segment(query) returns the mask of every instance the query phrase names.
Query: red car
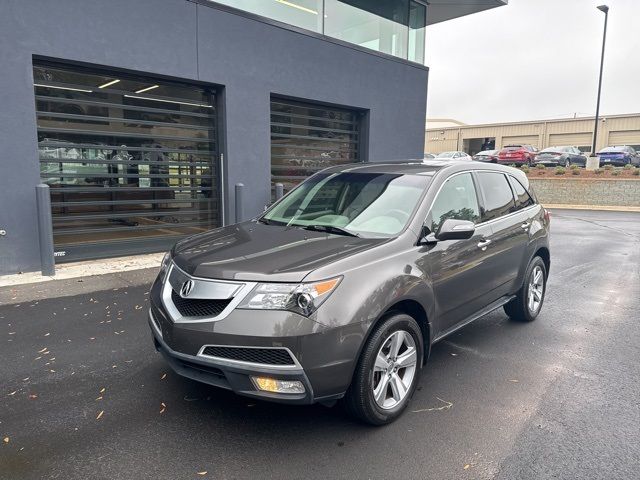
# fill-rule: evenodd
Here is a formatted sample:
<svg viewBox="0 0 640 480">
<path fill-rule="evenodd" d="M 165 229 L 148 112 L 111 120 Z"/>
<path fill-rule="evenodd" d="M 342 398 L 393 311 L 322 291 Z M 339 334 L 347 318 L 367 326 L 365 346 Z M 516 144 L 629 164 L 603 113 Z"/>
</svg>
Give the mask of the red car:
<svg viewBox="0 0 640 480">
<path fill-rule="evenodd" d="M 512 164 L 521 165 L 526 164 L 530 166 L 538 151 L 533 145 L 508 145 L 499 151 L 498 156 L 498 164 Z"/>
</svg>

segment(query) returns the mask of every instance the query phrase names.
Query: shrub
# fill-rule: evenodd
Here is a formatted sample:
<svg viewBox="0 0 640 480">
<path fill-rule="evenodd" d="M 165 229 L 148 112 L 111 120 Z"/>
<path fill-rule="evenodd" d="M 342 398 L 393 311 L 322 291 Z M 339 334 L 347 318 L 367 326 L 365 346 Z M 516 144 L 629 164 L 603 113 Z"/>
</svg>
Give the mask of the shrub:
<svg viewBox="0 0 640 480">
<path fill-rule="evenodd" d="M 594 170 L 594 173 L 597 175 L 601 174 L 605 171 L 603 169 L 599 168 L 598 168 Z"/>
<path fill-rule="evenodd" d="M 640 166 L 639 168 L 635 168 L 632 173 L 633 175 L 638 176 L 640 175 Z"/>
<path fill-rule="evenodd" d="M 620 175 L 622 170 L 620 169 L 615 169 L 610 172 L 612 174 L 610 175 L 616 176 Z"/>
<path fill-rule="evenodd" d="M 564 175 L 566 173 L 566 169 L 563 167 L 556 167 L 555 170 L 555 175 Z"/>
<path fill-rule="evenodd" d="M 580 168 L 578 165 L 574 164 L 572 164 L 571 166 L 570 164 L 570 169 L 572 170 L 576 170 Z"/>
<path fill-rule="evenodd" d="M 572 174 L 575 175 L 579 175 L 581 174 L 581 170 L 577 168 L 572 168 L 571 171 Z"/>
<path fill-rule="evenodd" d="M 527 165 L 523 165 L 521 168 L 521 169 L 525 174 L 529 173 L 530 170 L 528 166 Z"/>
<path fill-rule="evenodd" d="M 543 164 L 538 163 L 537 165 L 536 163 L 536 168 L 542 170 L 543 170 L 547 167 Z"/>
<path fill-rule="evenodd" d="M 631 164 L 626 164 L 623 168 L 627 170 L 630 170 L 634 168 L 635 167 Z"/>
<path fill-rule="evenodd" d="M 508 165 L 511 166 L 509 167 L 516 168 L 516 164 L 514 163 L 512 163 Z"/>
<path fill-rule="evenodd" d="M 608 164 L 604 166 L 604 170 L 610 171 L 614 169 L 613 165 Z"/>
</svg>

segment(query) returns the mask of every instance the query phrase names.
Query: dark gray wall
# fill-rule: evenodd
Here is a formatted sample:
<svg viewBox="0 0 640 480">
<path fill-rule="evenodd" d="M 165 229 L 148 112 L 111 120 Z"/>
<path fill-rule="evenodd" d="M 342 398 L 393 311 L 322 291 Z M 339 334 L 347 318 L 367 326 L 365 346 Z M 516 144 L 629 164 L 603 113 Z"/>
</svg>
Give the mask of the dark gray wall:
<svg viewBox="0 0 640 480">
<path fill-rule="evenodd" d="M 0 225 L 8 234 L 0 239 L 0 274 L 39 269 L 39 257 L 34 186 L 39 182 L 39 172 L 32 72 L 33 55 L 224 85 L 225 115 L 226 218 L 232 220 L 233 198 L 228 195 L 237 181 L 247 185 L 246 211 L 249 216 L 259 212 L 270 197 L 270 154 L 269 101 L 271 93 L 369 110 L 368 161 L 378 161 L 421 157 L 423 152 L 427 75 L 426 69 L 371 54 L 186 0 L 60 0 L 1 0 L 0 5 Z"/>
</svg>

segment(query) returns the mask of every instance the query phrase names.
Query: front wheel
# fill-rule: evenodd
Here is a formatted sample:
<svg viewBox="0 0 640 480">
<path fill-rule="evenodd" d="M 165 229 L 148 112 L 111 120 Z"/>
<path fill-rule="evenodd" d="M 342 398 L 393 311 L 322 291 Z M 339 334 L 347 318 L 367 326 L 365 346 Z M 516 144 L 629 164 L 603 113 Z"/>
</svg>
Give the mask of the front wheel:
<svg viewBox="0 0 640 480">
<path fill-rule="evenodd" d="M 569 159 L 566 159 L 565 162 L 565 167 L 568 168 L 571 166 L 571 163 Z"/>
<path fill-rule="evenodd" d="M 393 314 L 382 320 L 368 340 L 363 350 L 354 374 L 354 377 L 345 397 L 346 406 L 350 413 L 364 422 L 374 425 L 383 425 L 391 422 L 400 416 L 407 406 L 417 386 L 419 372 L 421 368 L 424 350 L 421 330 L 414 318 L 404 314 Z"/>
<path fill-rule="evenodd" d="M 517 293 L 515 298 L 504 306 L 505 313 L 513 320 L 525 322 L 530 322 L 536 319 L 542 307 L 546 290 L 547 273 L 545 264 L 541 257 L 536 256 L 531 261 L 526 270 L 524 283 Z"/>
</svg>

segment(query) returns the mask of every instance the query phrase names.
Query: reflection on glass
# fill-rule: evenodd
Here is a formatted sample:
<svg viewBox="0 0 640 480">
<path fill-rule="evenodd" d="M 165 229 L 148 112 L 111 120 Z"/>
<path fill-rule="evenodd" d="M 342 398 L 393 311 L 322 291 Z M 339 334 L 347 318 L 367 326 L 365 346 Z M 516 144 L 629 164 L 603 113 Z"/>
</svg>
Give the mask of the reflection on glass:
<svg viewBox="0 0 640 480">
<path fill-rule="evenodd" d="M 408 0 L 398 0 L 390 2 L 369 2 L 362 0 L 325 0 L 325 21 L 324 34 L 364 47 L 403 58 L 407 58 L 408 18 Z"/>
<path fill-rule="evenodd" d="M 223 4 L 292 25 L 320 33 L 322 32 L 322 0 L 215 0 L 215 3 Z"/>
<path fill-rule="evenodd" d="M 391 237 L 400 233 L 410 220 L 417 205 L 430 180 L 427 176 L 411 175 L 340 172 L 342 173 L 320 173 L 310 178 L 283 199 L 261 218 L 267 223 L 305 227 L 336 227 L 359 236 L 372 237 Z"/>
<path fill-rule="evenodd" d="M 408 59 L 411 61 L 423 64 L 425 57 L 425 36 L 426 14 L 426 5 L 413 1 L 410 2 L 409 21 L 409 32 Z"/>
</svg>

